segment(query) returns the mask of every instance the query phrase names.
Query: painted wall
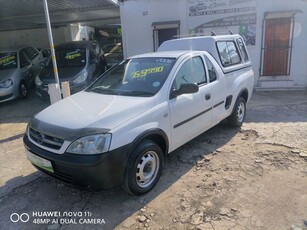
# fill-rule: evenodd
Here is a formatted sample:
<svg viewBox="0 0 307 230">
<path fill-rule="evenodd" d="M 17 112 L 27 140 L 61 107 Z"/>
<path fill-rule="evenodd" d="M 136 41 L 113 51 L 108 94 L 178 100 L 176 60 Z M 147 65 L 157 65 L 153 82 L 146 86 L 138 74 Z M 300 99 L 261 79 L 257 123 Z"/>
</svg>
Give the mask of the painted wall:
<svg viewBox="0 0 307 230">
<path fill-rule="evenodd" d="M 13 47 L 27 45 L 31 45 L 38 48 L 49 48 L 49 42 L 48 38 L 47 29 L 43 28 L 41 29 L 20 30 L 12 31 L 8 31 L 0 32 L 0 49 L 6 49 L 9 47 Z M 65 39 L 69 37 L 64 34 L 69 33 L 70 32 L 66 32 L 67 28 L 63 27 L 59 27 L 61 28 L 54 28 L 52 29 L 54 44 L 58 44 L 67 40 Z"/>
<path fill-rule="evenodd" d="M 158 22 L 180 20 L 180 35 L 188 35 L 188 24 L 187 1 L 202 2 L 206 0 L 129 0 L 120 3 L 120 9 L 122 28 L 124 55 L 127 57 L 137 54 L 153 51 L 153 33 L 152 22 Z M 303 86 L 307 86 L 307 47 L 306 43 L 307 39 L 307 1 L 303 0 L 265 0 L 256 0 L 257 23 L 256 24 L 256 42 L 255 46 L 248 46 L 249 52 L 252 60 L 256 78 L 256 84 L 264 80 L 275 80 L 277 77 L 259 77 L 260 73 L 260 62 L 262 39 L 262 28 L 264 13 L 267 11 L 300 10 L 304 13 L 297 13 L 295 19 L 293 43 L 292 58 L 291 63 L 290 76 L 278 76 L 278 80 L 294 80 L 294 85 Z"/>
<path fill-rule="evenodd" d="M 120 10 L 122 29 L 123 46 L 125 58 L 137 54 L 153 51 L 153 34 L 152 23 L 154 22 L 173 21 L 180 20 L 180 30 L 181 34 L 187 34 L 186 5 L 186 0 L 131 0 L 120 3 Z"/>
<path fill-rule="evenodd" d="M 31 45 L 37 48 L 49 48 L 49 43 L 47 29 L 43 28 L 41 29 L 37 29 L 21 30 L 0 32 L 0 50 L 7 49 L 11 47 L 21 46 L 26 45 Z M 94 32 L 94 28 L 86 26 L 81 26 L 77 25 L 68 25 L 64 27 L 52 28 L 53 39 L 55 45 L 65 42 L 70 41 L 89 40 L 89 36 L 90 32 Z"/>
</svg>

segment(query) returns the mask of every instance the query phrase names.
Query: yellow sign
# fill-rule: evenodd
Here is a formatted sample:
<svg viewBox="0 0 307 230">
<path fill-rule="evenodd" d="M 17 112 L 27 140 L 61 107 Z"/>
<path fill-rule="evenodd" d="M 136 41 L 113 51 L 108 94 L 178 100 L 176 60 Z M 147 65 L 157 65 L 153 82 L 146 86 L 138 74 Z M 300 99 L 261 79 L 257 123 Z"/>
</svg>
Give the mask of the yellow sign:
<svg viewBox="0 0 307 230">
<path fill-rule="evenodd" d="M 133 78 L 145 77 L 146 76 L 149 74 L 162 72 L 164 67 L 162 65 L 161 67 L 157 67 L 149 68 L 145 69 L 132 72 L 131 74 Z"/>
<path fill-rule="evenodd" d="M 0 58 L 0 65 L 3 65 L 13 60 L 15 60 L 15 56 L 5 56 L 7 57 Z"/>
<path fill-rule="evenodd" d="M 68 53 L 65 57 L 65 59 L 73 59 L 77 57 L 81 57 L 81 53 L 72 53 L 74 54 Z"/>
</svg>

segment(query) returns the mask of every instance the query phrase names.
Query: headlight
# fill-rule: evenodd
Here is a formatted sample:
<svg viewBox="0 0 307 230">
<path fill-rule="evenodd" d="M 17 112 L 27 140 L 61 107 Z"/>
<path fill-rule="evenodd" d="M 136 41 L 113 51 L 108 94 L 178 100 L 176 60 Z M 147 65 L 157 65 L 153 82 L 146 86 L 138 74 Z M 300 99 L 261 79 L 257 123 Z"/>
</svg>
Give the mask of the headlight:
<svg viewBox="0 0 307 230">
<path fill-rule="evenodd" d="M 88 72 L 86 72 L 82 74 L 76 78 L 73 82 L 77 84 L 81 83 L 86 80 L 88 74 L 86 73 Z"/>
<path fill-rule="evenodd" d="M 8 88 L 12 86 L 13 85 L 13 81 L 11 79 L 7 79 L 9 80 L 6 80 L 0 83 L 0 88 Z"/>
<path fill-rule="evenodd" d="M 40 79 L 38 75 L 35 77 L 35 85 L 39 86 L 42 85 L 42 81 Z"/>
<path fill-rule="evenodd" d="M 111 140 L 111 134 L 98 134 L 100 135 L 95 135 L 87 136 L 80 138 L 73 142 L 68 148 L 67 152 L 71 153 L 80 154 L 95 154 L 102 153 L 108 151 L 110 146 Z"/>
</svg>

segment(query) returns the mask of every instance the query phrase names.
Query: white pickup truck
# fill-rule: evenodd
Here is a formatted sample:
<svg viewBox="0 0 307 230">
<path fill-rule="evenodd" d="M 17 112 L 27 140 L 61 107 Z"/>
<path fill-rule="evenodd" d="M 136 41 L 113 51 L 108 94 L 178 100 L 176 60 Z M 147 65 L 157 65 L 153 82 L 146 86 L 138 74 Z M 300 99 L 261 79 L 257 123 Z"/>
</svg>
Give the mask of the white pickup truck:
<svg viewBox="0 0 307 230">
<path fill-rule="evenodd" d="M 242 38 L 238 35 L 228 35 L 224 36 L 199 37 L 171 40 L 163 43 L 157 52 L 135 56 L 123 61 L 109 70 L 85 90 L 52 105 L 33 117 L 27 128 L 24 139 L 28 159 L 39 169 L 52 177 L 73 185 L 87 189 L 98 190 L 122 185 L 129 192 L 137 195 L 146 193 L 154 187 L 160 178 L 166 155 L 215 125 L 227 118 L 230 123 L 235 126 L 242 125 L 246 112 L 246 104 L 252 95 L 254 76 L 250 59 Z"/>
</svg>

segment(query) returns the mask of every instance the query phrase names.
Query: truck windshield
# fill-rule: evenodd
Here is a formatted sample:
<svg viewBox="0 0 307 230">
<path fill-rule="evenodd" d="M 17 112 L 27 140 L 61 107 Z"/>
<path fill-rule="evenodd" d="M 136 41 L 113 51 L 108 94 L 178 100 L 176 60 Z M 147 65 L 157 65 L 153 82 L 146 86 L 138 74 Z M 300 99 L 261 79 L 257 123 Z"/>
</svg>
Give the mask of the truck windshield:
<svg viewBox="0 0 307 230">
<path fill-rule="evenodd" d="M 3 70 L 15 68 L 17 67 L 17 56 L 16 52 L 8 52 L 4 53 L 0 53 L 0 70 Z"/>
<path fill-rule="evenodd" d="M 176 60 L 175 58 L 153 58 L 136 58 L 128 60 L 125 60 L 117 65 L 100 78 L 100 79 L 90 86 L 86 91 L 95 92 L 103 94 L 123 95 L 132 96 L 149 97 L 155 95 L 161 88 L 168 76 Z"/>
</svg>

